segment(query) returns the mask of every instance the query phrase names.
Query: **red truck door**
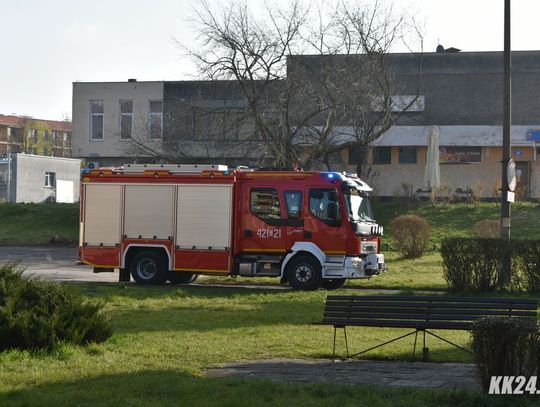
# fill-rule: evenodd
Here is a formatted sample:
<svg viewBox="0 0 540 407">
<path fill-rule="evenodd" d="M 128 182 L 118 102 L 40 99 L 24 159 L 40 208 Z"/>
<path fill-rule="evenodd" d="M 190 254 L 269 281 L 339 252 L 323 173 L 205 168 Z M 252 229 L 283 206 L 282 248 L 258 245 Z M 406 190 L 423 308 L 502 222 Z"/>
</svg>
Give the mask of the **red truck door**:
<svg viewBox="0 0 540 407">
<path fill-rule="evenodd" d="M 250 253 L 274 253 L 278 254 L 285 253 L 286 249 L 286 232 L 283 203 L 280 197 L 280 192 L 277 186 L 266 186 L 260 187 L 244 186 L 242 194 L 243 205 L 241 220 L 241 227 L 239 235 L 239 247 L 241 252 Z"/>
<path fill-rule="evenodd" d="M 341 205 L 340 194 L 336 189 L 330 188 L 308 188 L 305 205 L 306 214 L 304 216 L 304 241 L 310 241 L 317 245 L 326 255 L 345 255 L 347 250 L 346 246 L 347 226 L 348 219 L 344 217 Z M 334 206 L 335 218 L 333 218 L 328 208 Z"/>
<path fill-rule="evenodd" d="M 304 230 L 304 218 L 306 214 L 304 201 L 305 197 L 304 191 L 300 189 L 292 189 L 283 191 L 283 201 L 285 206 L 286 218 L 287 249 L 291 249 L 296 241 L 305 241 Z"/>
</svg>

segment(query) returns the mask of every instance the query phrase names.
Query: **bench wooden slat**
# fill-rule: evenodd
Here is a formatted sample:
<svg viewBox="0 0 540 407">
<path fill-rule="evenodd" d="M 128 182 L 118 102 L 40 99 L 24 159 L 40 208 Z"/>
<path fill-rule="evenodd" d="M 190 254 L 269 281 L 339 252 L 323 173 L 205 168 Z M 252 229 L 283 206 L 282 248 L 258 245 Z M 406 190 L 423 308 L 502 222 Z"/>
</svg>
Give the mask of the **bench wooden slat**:
<svg viewBox="0 0 540 407">
<path fill-rule="evenodd" d="M 377 320 L 391 320 L 395 319 L 406 320 L 408 319 L 413 320 L 436 321 L 441 320 L 453 321 L 451 320 L 462 321 L 475 321 L 487 316 L 485 315 L 458 315 L 436 314 L 392 314 L 370 313 L 350 313 L 352 314 L 345 315 L 325 314 L 324 318 L 341 319 L 354 321 L 355 319 L 360 318 L 366 320 L 370 319 Z M 510 317 L 515 319 L 515 316 Z"/>
<path fill-rule="evenodd" d="M 424 303 L 420 302 L 378 301 L 350 302 L 349 303 L 345 302 L 329 301 L 327 303 L 327 307 L 338 307 L 347 308 L 364 307 L 368 306 L 381 308 L 386 307 L 391 307 L 408 308 L 412 307 L 433 308 L 453 308 L 476 309 L 497 309 L 528 310 L 536 310 L 538 306 L 529 304 L 520 304 L 516 303 L 508 304 L 492 303 L 474 304 L 456 303 L 454 304 L 449 302 L 443 303 Z"/>
<path fill-rule="evenodd" d="M 339 296 L 332 295 L 327 296 L 327 300 L 347 300 L 364 301 L 379 300 L 402 301 L 417 301 L 440 302 L 455 302 L 478 303 L 488 302 L 489 303 L 503 303 L 526 304 L 532 304 L 537 305 L 538 301 L 537 300 L 516 298 L 499 298 L 477 297 L 465 297 L 443 296 L 391 296 L 385 295 L 363 296 L 348 295 Z"/>
<path fill-rule="evenodd" d="M 415 313 L 436 314 L 441 313 L 450 314 L 473 315 L 505 315 L 534 316 L 536 315 L 536 310 L 519 310 L 497 309 L 487 309 L 465 308 L 454 309 L 452 308 L 434 308 L 412 307 L 402 307 L 398 308 L 390 307 L 326 307 L 323 313 L 338 313 L 370 312 L 394 314 L 410 314 Z"/>
<path fill-rule="evenodd" d="M 429 328 L 438 329 L 467 330 L 472 326 L 472 322 L 465 322 L 457 321 L 450 324 L 450 323 L 438 321 L 426 321 L 386 320 L 362 320 L 364 319 L 349 320 L 345 321 L 343 320 L 323 319 L 323 324 L 337 326 L 335 327 L 354 326 L 381 327 L 398 328 L 410 328 L 425 329 Z"/>
<path fill-rule="evenodd" d="M 537 313 L 530 311 L 500 311 L 484 310 L 480 311 L 468 310 L 464 311 L 452 310 L 432 310 L 428 312 L 424 312 L 424 310 L 415 309 L 405 310 L 393 310 L 390 312 L 386 312 L 386 310 L 374 309 L 361 309 L 357 310 L 348 311 L 338 310 L 327 310 L 323 313 L 325 317 L 339 317 L 359 315 L 365 315 L 366 317 L 378 315 L 380 317 L 387 317 L 400 316 L 400 318 L 412 318 L 416 315 L 421 315 L 425 318 L 435 318 L 441 315 L 461 317 L 467 317 L 470 319 L 477 319 L 489 316 L 502 316 L 525 317 L 536 317 Z"/>
</svg>

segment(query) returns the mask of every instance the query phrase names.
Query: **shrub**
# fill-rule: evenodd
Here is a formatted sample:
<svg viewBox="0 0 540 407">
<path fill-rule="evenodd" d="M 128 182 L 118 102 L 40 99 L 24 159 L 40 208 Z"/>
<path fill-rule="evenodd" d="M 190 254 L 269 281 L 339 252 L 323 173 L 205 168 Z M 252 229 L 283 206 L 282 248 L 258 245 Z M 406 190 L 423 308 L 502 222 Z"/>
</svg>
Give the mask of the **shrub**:
<svg viewBox="0 0 540 407">
<path fill-rule="evenodd" d="M 415 215 L 403 215 L 394 219 L 390 224 L 393 240 L 400 254 L 405 258 L 414 258 L 421 257 L 426 251 L 429 241 L 430 230 L 428 222 L 424 219 Z"/>
<path fill-rule="evenodd" d="M 517 376 L 521 375 L 526 377 L 537 376 L 540 372 L 540 328 L 536 318 L 508 318 L 492 317 L 481 319 L 473 324 L 472 334 L 473 340 L 472 345 L 475 355 L 475 359 L 481 384 L 486 392 L 489 388 L 491 376 Z"/>
<path fill-rule="evenodd" d="M 529 292 L 540 292 L 540 240 L 511 240 L 479 238 L 450 238 L 442 240 L 441 253 L 443 260 L 443 270 L 444 276 L 449 286 L 452 291 L 474 291 L 483 292 L 508 289 L 517 290 L 525 290 Z M 501 271 L 504 260 L 510 261 L 510 275 L 502 276 Z"/>
<path fill-rule="evenodd" d="M 476 237 L 485 238 L 498 238 L 500 235 L 500 225 L 499 221 L 491 219 L 485 219 L 478 222 L 474 225 L 474 233 Z"/>
<path fill-rule="evenodd" d="M 510 256 L 510 245 L 507 241 L 500 239 L 458 238 L 450 238 L 442 240 L 441 249 L 441 253 L 443 260 L 443 271 L 445 279 L 452 291 L 472 291 L 487 292 L 508 287 L 511 283 L 512 279 L 501 278 L 500 274 L 501 266 L 501 261 L 504 256 Z"/>
<path fill-rule="evenodd" d="M 519 248 L 519 256 L 521 260 L 520 264 L 522 269 L 522 279 L 524 287 L 528 292 L 540 292 L 540 242 L 536 241 L 522 241 Z M 517 249 L 513 250 L 517 252 Z"/>
<path fill-rule="evenodd" d="M 0 267 L 0 350 L 13 349 L 52 349 L 60 342 L 66 342 L 74 344 L 87 344 L 93 342 L 103 342 L 112 335 L 112 328 L 109 321 L 102 312 L 103 304 L 98 302 L 90 302 L 72 294 L 65 287 L 58 284 L 44 282 L 35 278 L 26 278 L 22 276 L 22 272 L 14 263 Z"/>
</svg>

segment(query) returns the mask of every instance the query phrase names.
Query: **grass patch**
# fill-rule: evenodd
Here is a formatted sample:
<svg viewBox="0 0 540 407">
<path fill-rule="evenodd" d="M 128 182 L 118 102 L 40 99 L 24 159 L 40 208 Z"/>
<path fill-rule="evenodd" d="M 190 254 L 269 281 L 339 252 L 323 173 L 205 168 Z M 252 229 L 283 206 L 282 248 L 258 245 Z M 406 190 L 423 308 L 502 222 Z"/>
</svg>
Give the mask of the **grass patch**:
<svg viewBox="0 0 540 407">
<path fill-rule="evenodd" d="M 460 400 L 467 405 L 488 405 L 486 396 L 452 391 L 437 392 L 415 389 L 387 389 L 365 386 L 310 385 L 282 384 L 236 379 L 209 379 L 202 374 L 206 368 L 229 362 L 271 358 L 327 358 L 332 354 L 332 328 L 328 326 L 315 326 L 310 323 L 321 319 L 326 291 L 298 292 L 277 290 L 226 288 L 120 285 L 81 284 L 68 286 L 76 293 L 90 298 L 107 301 L 106 310 L 113 323 L 114 334 L 107 342 L 86 347 L 78 347 L 65 344 L 52 354 L 11 351 L 0 354 L 0 405 L 117 404 L 152 405 L 253 405 L 253 401 L 265 405 L 358 405 L 358 399 L 366 401 L 366 405 L 459 405 Z M 348 333 L 351 351 L 363 349 L 394 337 L 403 330 L 352 327 Z M 429 338 L 428 344 L 432 361 L 470 361 L 469 356 L 445 343 Z M 369 358 L 407 360 L 411 354 L 413 337 L 373 351 Z M 466 331 L 444 332 L 443 336 L 458 344 L 469 346 L 470 337 Z"/>
<path fill-rule="evenodd" d="M 78 241 L 79 213 L 79 204 L 24 204 L 2 203 L 0 206 L 0 219 L 2 219 L 2 224 L 0 228 L 0 245 L 44 245 L 52 243 L 75 243 Z"/>
</svg>

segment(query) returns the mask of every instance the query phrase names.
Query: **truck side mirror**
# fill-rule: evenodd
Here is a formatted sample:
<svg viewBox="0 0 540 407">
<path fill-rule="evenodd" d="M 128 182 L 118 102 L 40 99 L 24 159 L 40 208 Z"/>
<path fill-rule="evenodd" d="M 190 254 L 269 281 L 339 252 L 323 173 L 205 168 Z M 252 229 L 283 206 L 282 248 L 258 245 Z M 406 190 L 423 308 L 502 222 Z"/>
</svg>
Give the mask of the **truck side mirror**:
<svg viewBox="0 0 540 407">
<path fill-rule="evenodd" d="M 338 206 L 336 202 L 329 202 L 327 208 L 327 218 L 332 221 L 336 221 L 338 218 Z"/>
</svg>

